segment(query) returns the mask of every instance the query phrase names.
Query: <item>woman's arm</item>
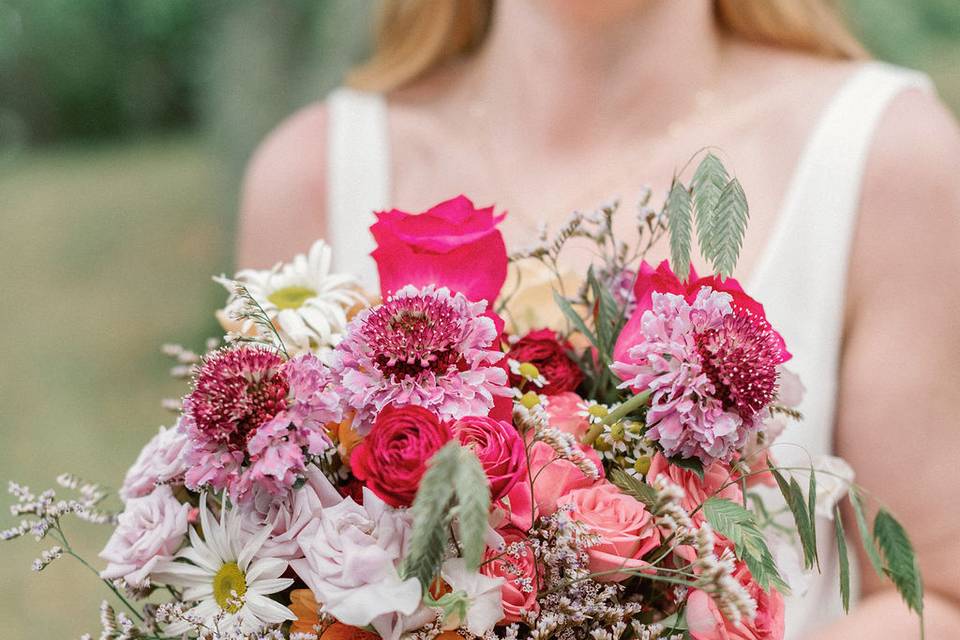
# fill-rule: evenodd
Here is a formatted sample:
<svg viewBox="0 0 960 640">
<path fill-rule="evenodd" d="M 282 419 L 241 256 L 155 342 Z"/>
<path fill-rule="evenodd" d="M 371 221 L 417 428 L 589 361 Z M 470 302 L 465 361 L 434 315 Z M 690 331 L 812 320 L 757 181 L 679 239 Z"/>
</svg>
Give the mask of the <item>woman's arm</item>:
<svg viewBox="0 0 960 640">
<path fill-rule="evenodd" d="M 314 240 L 326 237 L 326 141 L 327 113 L 324 105 L 315 103 L 292 116 L 271 133 L 254 154 L 249 164 L 242 188 L 237 263 L 240 268 L 267 268 L 307 250 Z"/>
<path fill-rule="evenodd" d="M 960 134 L 952 116 L 932 96 L 910 91 L 896 100 L 885 117 L 868 164 L 849 281 L 848 313 L 838 414 L 837 450 L 856 470 L 858 482 L 885 504 L 905 525 L 918 552 L 926 590 L 927 639 L 946 640 L 960 635 L 960 346 Z M 865 558 L 861 558 L 864 598 L 849 617 L 815 637 L 819 640 L 866 638 L 919 638 L 916 615 L 909 613 L 889 584 L 878 578 Z"/>
</svg>

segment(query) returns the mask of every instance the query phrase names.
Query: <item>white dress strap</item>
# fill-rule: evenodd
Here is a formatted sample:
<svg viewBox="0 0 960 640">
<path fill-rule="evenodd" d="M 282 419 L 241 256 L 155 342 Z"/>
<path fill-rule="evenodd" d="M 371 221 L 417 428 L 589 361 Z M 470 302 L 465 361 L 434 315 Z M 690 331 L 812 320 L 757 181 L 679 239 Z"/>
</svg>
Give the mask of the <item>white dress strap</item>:
<svg viewBox="0 0 960 640">
<path fill-rule="evenodd" d="M 362 284 L 369 289 L 376 288 L 376 267 L 369 256 L 375 246 L 368 227 L 375 221 L 373 213 L 388 207 L 390 197 L 390 171 L 386 105 L 384 97 L 379 94 L 361 92 L 341 86 L 328 96 L 327 198 L 328 235 L 333 251 L 335 265 L 338 270 L 355 274 L 360 277 Z"/>
</svg>

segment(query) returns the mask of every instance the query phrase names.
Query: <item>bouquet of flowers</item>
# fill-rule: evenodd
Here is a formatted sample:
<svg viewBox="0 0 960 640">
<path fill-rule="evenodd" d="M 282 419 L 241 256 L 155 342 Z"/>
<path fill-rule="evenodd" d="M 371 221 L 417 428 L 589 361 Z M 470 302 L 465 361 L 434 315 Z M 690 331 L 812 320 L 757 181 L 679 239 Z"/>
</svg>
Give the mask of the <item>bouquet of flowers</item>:
<svg viewBox="0 0 960 640">
<path fill-rule="evenodd" d="M 815 520 L 823 514 L 834 519 L 843 605 L 849 606 L 850 578 L 845 526 L 836 502 L 851 501 L 858 537 L 877 571 L 891 579 L 909 605 L 922 614 L 922 587 L 915 557 L 901 525 L 882 507 L 869 528 L 861 495 L 843 461 L 789 468 L 778 466 L 770 449 L 788 419 L 799 419 L 800 382 L 786 368 L 792 355 L 760 305 L 731 276 L 748 219 L 744 192 L 714 155 L 706 154 L 687 186 L 676 178 L 659 213 L 643 199 L 630 241 L 616 239 L 617 205 L 574 215 L 551 235 L 544 228 L 534 246 L 508 256 L 493 208 L 478 209 L 461 196 L 422 213 L 382 212 L 372 228 L 381 291 L 363 291 L 352 274 L 331 273 L 331 249 L 321 241 L 286 265 L 218 279 L 230 293 L 220 317 L 227 333 L 199 355 L 180 347 L 167 347 L 190 386 L 182 401 L 169 402 L 178 419 L 146 444 L 119 489 L 120 513 L 107 511 L 105 490 L 66 474 L 57 480 L 76 496 L 65 500 L 10 483 L 20 523 L 2 535 L 54 541 L 34 563 L 38 572 L 63 555 L 76 556 L 64 527 L 67 514 L 111 527 L 99 570 L 86 562 L 117 599 L 101 605 L 102 639 L 532 639 L 777 639 L 783 637 L 784 599 L 793 579 L 778 566 L 774 546 L 796 548 L 807 570 L 818 566 Z M 510 263 L 536 262 L 556 277 L 551 304 L 536 303 L 533 316 L 548 328 L 520 329 L 514 309 L 530 302 L 520 281 L 504 289 Z M 573 289 L 559 272 L 560 254 L 572 243 L 587 243 L 597 258 Z M 694 239 L 717 273 L 701 277 L 689 265 Z M 644 255 L 661 238 L 669 240 L 671 260 L 653 268 Z"/>
</svg>

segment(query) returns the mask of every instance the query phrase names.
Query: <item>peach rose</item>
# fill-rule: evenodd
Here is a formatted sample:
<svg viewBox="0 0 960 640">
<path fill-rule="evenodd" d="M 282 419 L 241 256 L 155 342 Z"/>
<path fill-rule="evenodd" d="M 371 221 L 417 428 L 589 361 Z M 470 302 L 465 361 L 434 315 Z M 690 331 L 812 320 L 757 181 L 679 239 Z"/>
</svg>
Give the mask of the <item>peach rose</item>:
<svg viewBox="0 0 960 640">
<path fill-rule="evenodd" d="M 700 590 L 695 590 L 690 593 L 687 600 L 686 615 L 690 633 L 694 640 L 782 640 L 784 636 L 784 603 L 782 595 L 773 588 L 767 594 L 753 580 L 744 563 L 739 562 L 733 577 L 747 587 L 747 591 L 755 600 L 757 604 L 756 614 L 752 620 L 742 620 L 737 626 L 723 618 L 716 604 L 709 595 Z"/>
<path fill-rule="evenodd" d="M 709 466 L 704 472 L 704 477 L 702 481 L 694 472 L 672 464 L 668 460 L 662 453 L 657 453 L 653 458 L 649 469 L 646 475 L 649 483 L 661 475 L 665 475 L 674 483 L 680 486 L 684 491 L 685 497 L 681 504 L 688 512 L 697 508 L 710 497 L 718 497 L 725 498 L 738 503 L 742 503 L 742 493 L 738 484 L 734 482 L 724 487 L 732 479 L 731 470 L 725 464 L 717 462 Z M 702 511 L 698 511 L 693 517 L 694 522 L 698 525 L 705 519 Z"/>
<path fill-rule="evenodd" d="M 648 565 L 641 557 L 659 545 L 661 537 L 651 515 L 640 501 L 624 494 L 613 484 L 603 481 L 591 487 L 571 491 L 562 501 L 573 506 L 571 518 L 584 524 L 590 532 L 600 538 L 600 542 L 588 550 L 591 572 L 601 574 L 594 579 L 603 582 L 623 581 L 632 574 L 615 572 L 616 569 L 637 569 Z"/>
<path fill-rule="evenodd" d="M 587 432 L 590 426 L 587 417 L 580 415 L 584 402 L 580 396 L 570 390 L 551 396 L 548 401 L 546 408 L 550 426 L 572 435 L 579 441 Z"/>
<path fill-rule="evenodd" d="M 523 531 L 516 527 L 508 526 L 498 530 L 505 543 L 505 551 L 488 548 L 484 557 L 484 563 L 479 570 L 481 574 L 495 578 L 503 578 L 504 582 L 501 587 L 501 596 L 504 615 L 503 623 L 519 622 L 521 611 L 536 612 L 538 608 L 537 597 L 538 578 L 536 561 L 533 549 Z"/>
</svg>

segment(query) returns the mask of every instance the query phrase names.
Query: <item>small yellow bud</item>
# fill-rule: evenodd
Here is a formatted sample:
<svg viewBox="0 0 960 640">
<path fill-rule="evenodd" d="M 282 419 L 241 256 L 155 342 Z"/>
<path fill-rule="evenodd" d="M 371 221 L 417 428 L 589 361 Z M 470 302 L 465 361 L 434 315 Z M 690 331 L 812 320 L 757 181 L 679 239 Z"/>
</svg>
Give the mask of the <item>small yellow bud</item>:
<svg viewBox="0 0 960 640">
<path fill-rule="evenodd" d="M 528 410 L 540 404 L 540 398 L 537 393 L 532 391 L 527 391 L 520 399 L 520 403 Z"/>
<path fill-rule="evenodd" d="M 619 422 L 614 424 L 610 428 L 610 436 L 613 440 L 618 441 L 623 441 L 625 434 L 625 428 L 623 423 Z"/>
<path fill-rule="evenodd" d="M 541 375 L 537 367 L 531 363 L 525 362 L 519 365 L 519 371 L 520 375 L 529 380 L 533 380 L 537 379 Z"/>
<path fill-rule="evenodd" d="M 634 435 L 638 435 L 642 434 L 644 430 L 644 426 L 642 423 L 634 421 L 630 421 L 626 423 L 626 429 L 630 434 Z"/>
<path fill-rule="evenodd" d="M 612 446 L 610 443 L 603 439 L 598 438 L 593 444 L 595 450 L 602 453 L 612 450 Z"/>
<path fill-rule="evenodd" d="M 597 404 L 589 407 L 588 412 L 591 417 L 602 419 L 608 416 L 609 412 L 607 407 L 603 405 Z"/>
<path fill-rule="evenodd" d="M 639 456 L 634 464 L 634 468 L 639 474 L 646 475 L 650 468 L 652 460 L 649 456 Z"/>
</svg>

